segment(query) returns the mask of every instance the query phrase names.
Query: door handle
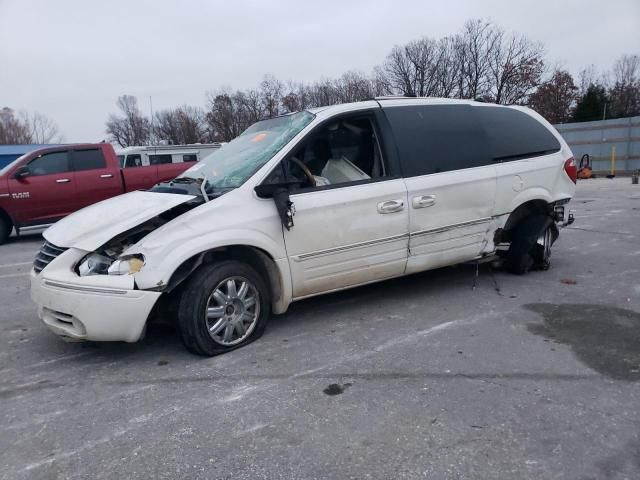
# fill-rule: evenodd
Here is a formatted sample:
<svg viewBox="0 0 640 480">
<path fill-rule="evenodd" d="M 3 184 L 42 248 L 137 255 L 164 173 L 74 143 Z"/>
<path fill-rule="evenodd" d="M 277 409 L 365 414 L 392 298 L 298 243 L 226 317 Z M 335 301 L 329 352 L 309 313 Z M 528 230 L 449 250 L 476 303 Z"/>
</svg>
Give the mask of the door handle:
<svg viewBox="0 0 640 480">
<path fill-rule="evenodd" d="M 101 173 L 100 178 L 105 179 L 109 178 L 113 178 L 113 175 L 111 174 L 102 174 Z"/>
<path fill-rule="evenodd" d="M 378 212 L 382 214 L 392 213 L 397 212 L 403 210 L 404 206 L 404 201 L 397 199 L 399 200 L 391 200 L 385 201 L 378 203 L 377 208 Z"/>
<path fill-rule="evenodd" d="M 60 178 L 62 179 L 58 179 L 57 178 L 56 183 L 69 183 L 70 181 L 70 179 L 66 178 Z"/>
<path fill-rule="evenodd" d="M 424 195 L 422 196 L 414 197 L 412 200 L 412 204 L 413 208 L 423 208 L 435 205 L 436 201 L 436 195 Z"/>
</svg>

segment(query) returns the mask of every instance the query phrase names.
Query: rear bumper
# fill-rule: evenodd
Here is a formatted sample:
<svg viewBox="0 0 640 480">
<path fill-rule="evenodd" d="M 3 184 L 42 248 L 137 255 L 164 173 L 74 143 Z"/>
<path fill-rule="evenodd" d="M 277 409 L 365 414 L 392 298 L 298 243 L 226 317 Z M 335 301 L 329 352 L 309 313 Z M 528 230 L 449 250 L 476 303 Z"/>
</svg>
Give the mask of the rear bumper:
<svg viewBox="0 0 640 480">
<path fill-rule="evenodd" d="M 49 329 L 66 340 L 75 341 L 89 340 L 94 341 L 117 341 L 134 342 L 140 339 L 149 315 L 161 293 L 122 288 L 112 285 L 123 280 L 105 276 L 101 279 L 93 277 L 90 282 L 83 282 L 86 278 L 77 276 L 71 269 L 62 267 L 61 262 L 66 255 L 62 255 L 40 273 L 31 272 L 31 297 L 38 307 L 38 316 Z M 101 285 L 96 284 L 96 280 L 102 280 Z"/>
</svg>

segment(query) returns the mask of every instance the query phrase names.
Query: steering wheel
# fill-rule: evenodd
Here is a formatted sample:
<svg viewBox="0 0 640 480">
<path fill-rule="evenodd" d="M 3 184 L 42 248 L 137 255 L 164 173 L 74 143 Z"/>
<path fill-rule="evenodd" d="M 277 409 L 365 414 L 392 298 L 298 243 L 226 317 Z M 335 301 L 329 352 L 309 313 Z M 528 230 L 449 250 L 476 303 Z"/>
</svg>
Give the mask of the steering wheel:
<svg viewBox="0 0 640 480">
<path fill-rule="evenodd" d="M 311 186 L 315 187 L 316 185 L 316 181 L 314 176 L 305 164 L 297 158 L 295 157 L 291 157 L 291 161 L 301 168 L 304 174 L 310 182 Z"/>
</svg>

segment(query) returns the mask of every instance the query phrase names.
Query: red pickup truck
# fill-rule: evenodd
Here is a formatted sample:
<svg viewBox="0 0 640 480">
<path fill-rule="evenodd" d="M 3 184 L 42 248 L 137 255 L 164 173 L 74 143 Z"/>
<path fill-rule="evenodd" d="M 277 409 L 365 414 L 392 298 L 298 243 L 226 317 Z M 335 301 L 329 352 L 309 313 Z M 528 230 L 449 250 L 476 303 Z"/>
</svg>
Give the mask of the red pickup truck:
<svg viewBox="0 0 640 480">
<path fill-rule="evenodd" d="M 187 162 L 151 164 L 146 166 L 132 166 L 121 168 L 113 148 L 109 143 L 95 144 L 76 144 L 45 148 L 24 155 L 0 170 L 0 244 L 4 243 L 13 229 L 18 232 L 46 226 L 77 210 L 94 203 L 129 191 L 149 188 L 159 182 L 173 179 L 193 164 Z"/>
</svg>

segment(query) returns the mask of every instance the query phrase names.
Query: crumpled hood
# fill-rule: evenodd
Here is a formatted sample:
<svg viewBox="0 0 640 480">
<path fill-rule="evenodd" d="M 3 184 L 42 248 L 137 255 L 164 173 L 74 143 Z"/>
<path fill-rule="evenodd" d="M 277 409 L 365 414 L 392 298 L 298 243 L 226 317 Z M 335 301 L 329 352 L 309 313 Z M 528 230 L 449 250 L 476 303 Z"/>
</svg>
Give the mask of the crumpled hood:
<svg viewBox="0 0 640 480">
<path fill-rule="evenodd" d="M 88 251 L 93 251 L 117 235 L 138 225 L 170 209 L 195 198 L 190 195 L 141 191 L 134 191 L 91 205 L 64 218 L 45 231 L 43 235 L 46 240 L 60 247 L 73 247 Z"/>
</svg>

